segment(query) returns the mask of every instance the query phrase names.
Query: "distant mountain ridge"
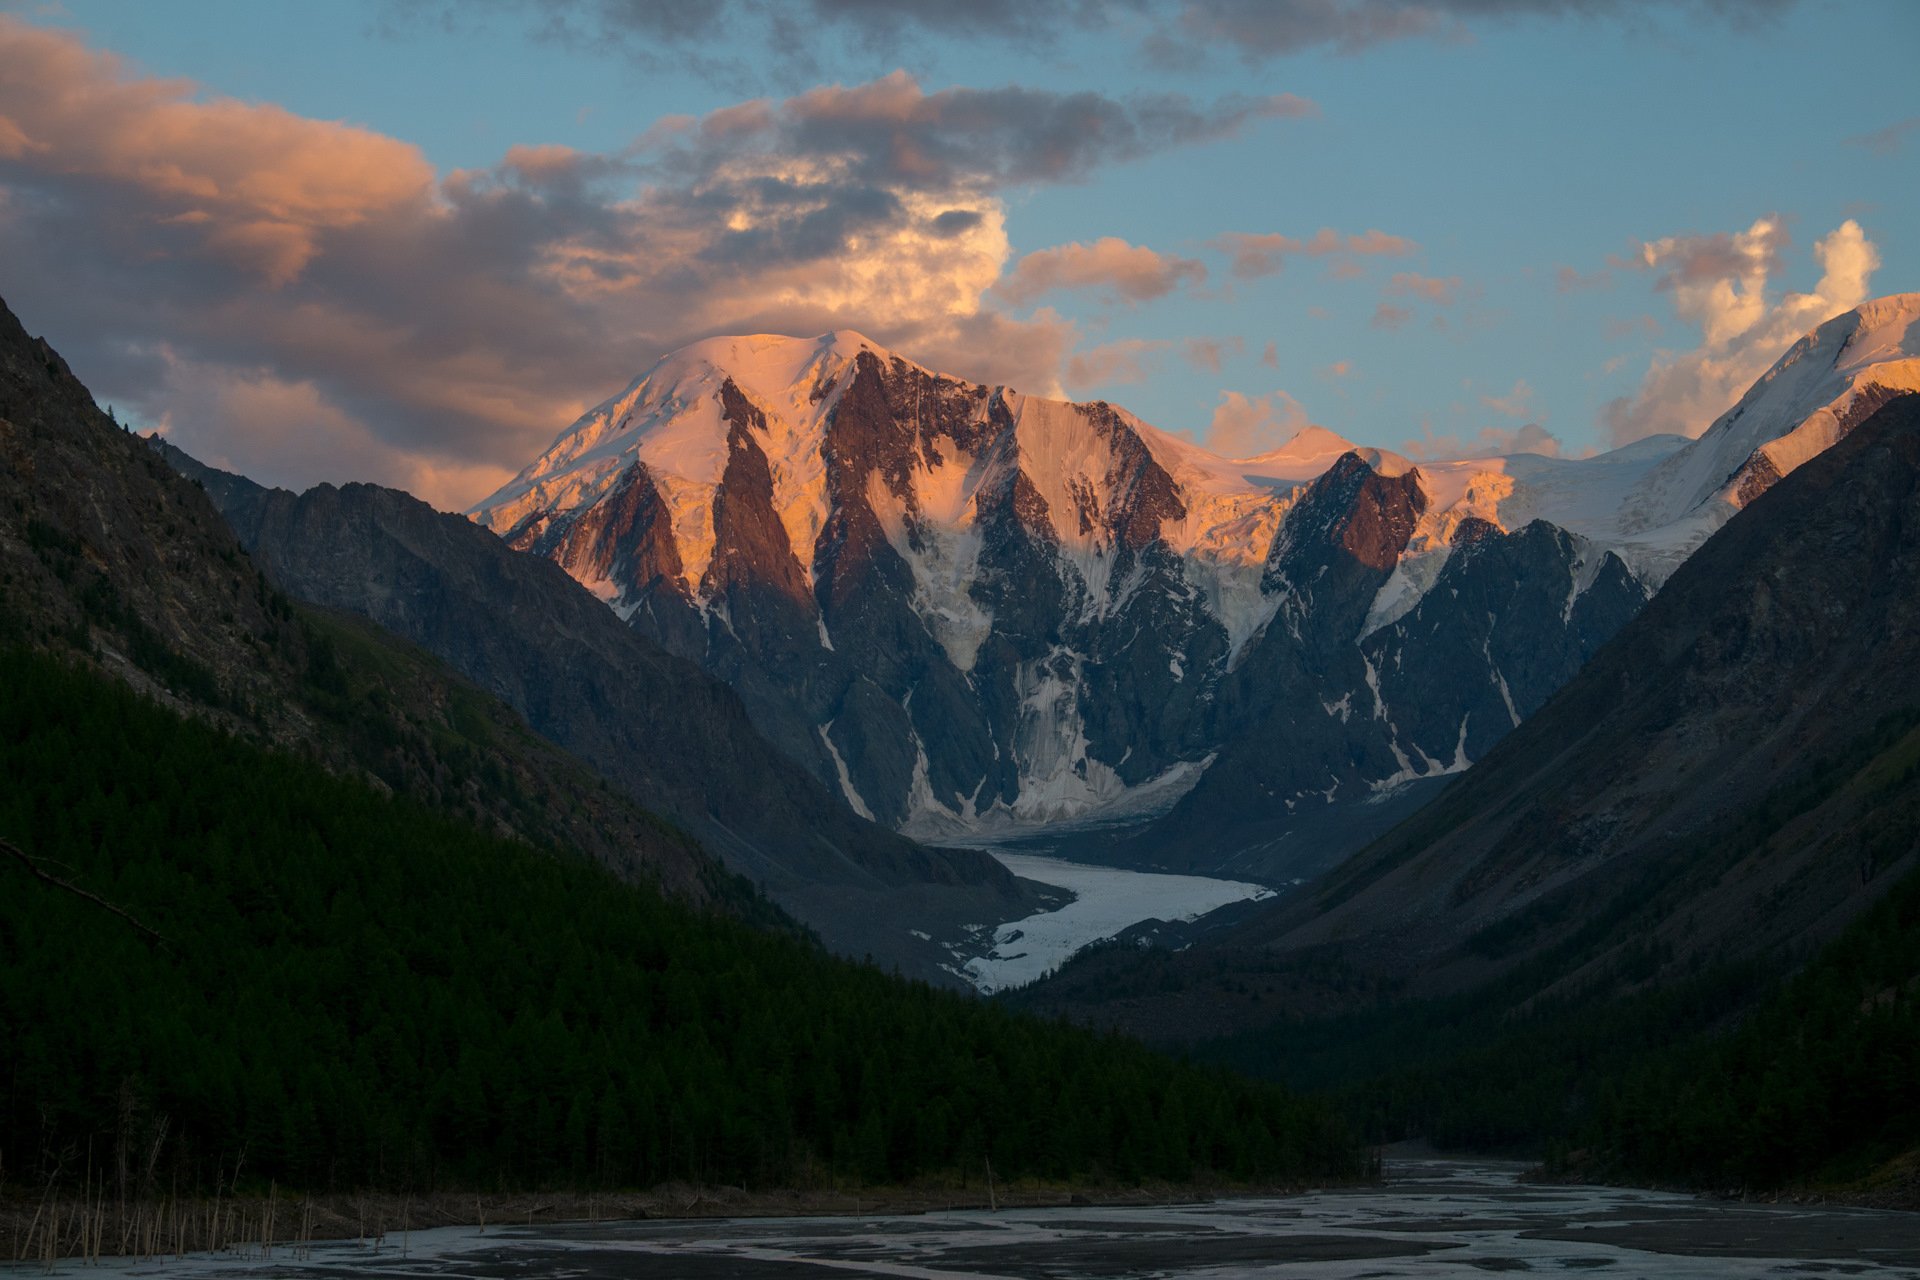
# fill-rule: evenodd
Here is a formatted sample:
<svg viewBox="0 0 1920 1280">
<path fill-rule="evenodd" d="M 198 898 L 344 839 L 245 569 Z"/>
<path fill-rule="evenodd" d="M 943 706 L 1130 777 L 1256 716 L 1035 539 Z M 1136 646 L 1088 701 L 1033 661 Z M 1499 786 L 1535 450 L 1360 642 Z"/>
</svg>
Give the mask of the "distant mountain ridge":
<svg viewBox="0 0 1920 1280">
<path fill-rule="evenodd" d="M 359 614 L 426 649 L 521 713 L 535 730 L 575 754 L 636 800 L 673 818 L 844 954 L 872 956 L 916 976 L 949 983 L 963 927 L 1021 916 L 1032 910 L 1028 890 L 991 857 L 971 850 L 933 850 L 857 817 L 758 734 L 731 690 L 623 625 L 550 563 L 514 551 L 461 517 L 440 513 L 407 494 L 370 485 L 319 486 L 297 495 L 207 467 L 158 441 L 168 461 L 201 484 L 267 575 L 297 598 Z"/>
<path fill-rule="evenodd" d="M 1893 391 L 1920 383 L 1912 326 L 1920 295 L 1897 295 L 1832 320 L 1795 346 L 1733 412 L 1697 440 L 1651 439 L 1591 460 L 1524 455 L 1421 464 L 1310 427 L 1278 451 L 1224 460 L 1105 403 L 1069 404 L 937 374 L 846 330 L 812 339 L 715 338 L 670 355 L 577 423 L 473 515 L 515 545 L 554 559 L 632 626 L 733 684 L 766 734 L 864 815 L 910 832 L 955 836 L 1180 807 L 1136 845 L 1152 861 L 1281 876 L 1301 867 L 1294 833 L 1468 766 L 1567 679 L 1716 527 Z"/>
<path fill-rule="evenodd" d="M 1594 998 L 1678 982 L 1713 965 L 1762 965 L 1771 974 L 1787 972 L 1919 866 L 1920 862 L 1920 502 L 1920 393 L 1893 397 L 1832 446 L 1746 506 L 1677 571 L 1663 591 L 1546 704 L 1424 808 L 1317 881 L 1174 958 L 1093 957 L 1029 993 L 1036 1005 L 1165 1037 L 1217 1035 L 1302 1010 L 1363 1008 L 1383 995 L 1440 996 L 1504 986 L 1512 1008 L 1543 998 Z M 1143 985 L 1138 968 L 1161 970 Z"/>
</svg>

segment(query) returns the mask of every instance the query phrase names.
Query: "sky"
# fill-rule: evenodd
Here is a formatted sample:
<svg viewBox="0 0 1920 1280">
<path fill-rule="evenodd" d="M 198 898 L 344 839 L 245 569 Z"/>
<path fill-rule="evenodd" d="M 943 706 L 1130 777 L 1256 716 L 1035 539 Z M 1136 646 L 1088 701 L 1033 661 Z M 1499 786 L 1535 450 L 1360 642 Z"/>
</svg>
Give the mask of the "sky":
<svg viewBox="0 0 1920 1280">
<path fill-rule="evenodd" d="M 1656 433 L 1699 434 L 1805 330 L 1867 298 L 1920 288 L 1920 5 L 1908 0 L 973 0 L 467 0 L 342 0 L 305 6 L 238 0 L 0 0 L 0 295 L 128 423 L 269 484 L 376 481 L 464 510 L 529 462 L 569 423 L 679 345 L 721 333 L 858 331 L 927 367 L 1024 391 L 1110 401 L 1234 457 L 1274 448 L 1307 422 L 1420 459 L 1522 450 L 1588 454 Z"/>
</svg>

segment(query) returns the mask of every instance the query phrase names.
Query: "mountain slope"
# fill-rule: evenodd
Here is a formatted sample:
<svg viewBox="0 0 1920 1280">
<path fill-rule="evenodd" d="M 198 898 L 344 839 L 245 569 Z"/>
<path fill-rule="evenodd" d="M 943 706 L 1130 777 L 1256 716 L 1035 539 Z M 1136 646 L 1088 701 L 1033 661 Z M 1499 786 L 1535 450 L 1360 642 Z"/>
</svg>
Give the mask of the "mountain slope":
<svg viewBox="0 0 1920 1280">
<path fill-rule="evenodd" d="M 170 448 L 167 458 L 200 481 L 248 549 L 274 581 L 298 598 L 364 615 L 435 654 L 522 713 L 536 730 L 580 757 L 640 802 L 671 816 L 844 953 L 869 954 L 923 976 L 951 979 L 940 967 L 953 961 L 940 940 L 956 940 L 959 926 L 1027 914 L 1025 891 L 996 861 L 975 851 L 932 851 L 856 817 L 758 735 L 732 691 L 634 633 L 554 565 L 512 550 L 470 521 L 436 512 L 408 495 L 368 485 L 320 486 L 297 496 L 203 467 Z"/>
<path fill-rule="evenodd" d="M 1287 931 L 1287 945 L 1309 945 L 1394 919 L 1393 961 L 1431 983 L 1448 982 L 1447 951 L 1479 930 L 1533 913 L 1539 933 L 1507 954 L 1523 955 L 1572 930 L 1583 912 L 1551 924 L 1548 903 L 1612 894 L 1631 868 L 1680 856 L 1688 843 L 1838 759 L 1885 719 L 1920 712 L 1920 688 L 1910 676 L 1920 656 L 1920 396 L 1896 398 L 1729 523 L 1680 568 L 1648 608 L 1552 700 L 1429 808 L 1329 878 L 1316 897 L 1312 920 Z M 1749 848 L 1702 900 L 1685 949 L 1762 947 L 1772 938 L 1823 933 L 1879 893 L 1878 874 L 1916 852 L 1893 850 L 1860 861 L 1871 842 L 1815 822 L 1757 864 Z M 1832 821 L 1848 828 L 1864 816 L 1841 812 Z"/>
<path fill-rule="evenodd" d="M 590 770 L 532 732 L 518 716 L 426 655 L 360 622 L 296 606 L 265 580 L 201 490 L 172 472 L 147 445 L 109 420 L 61 358 L 0 304 L 0 639 L 72 655 L 170 706 L 198 714 L 246 737 L 306 752 L 339 773 L 358 775 L 504 834 L 585 851 L 626 876 L 654 882 L 687 899 L 767 915 L 747 886 L 727 874 L 686 835 L 606 788 Z"/>
<path fill-rule="evenodd" d="M 1300 1179 L 1359 1174 L 1359 1154 L 1324 1107 L 1267 1085 L 1174 1062 L 1127 1042 L 1049 1024 L 828 956 L 809 942 L 682 907 L 574 858 L 552 858 L 170 712 L 99 675 L 35 653 L 0 646 L 0 773 L 0 827 L 37 858 L 158 933 L 158 942 L 96 903 L 33 880 L 0 856 L 0 1025 L 9 1085 L 0 1095 L 0 1163 L 26 1200 L 87 1195 L 126 1210 L 205 1195 L 288 1192 L 480 1192 L 651 1187 L 667 1183 L 791 1188 L 936 1180 L 991 1160 L 1000 1177 Z"/>
<path fill-rule="evenodd" d="M 1122 956 L 1096 957 L 1033 998 L 1045 1007 L 1105 1005 L 1097 1017 L 1164 1034 L 1213 1034 L 1275 1016 L 1274 997 L 1297 1010 L 1357 1007 L 1386 995 L 1438 995 L 1509 983 L 1504 1011 L 1540 1000 L 1674 983 L 1708 965 L 1788 963 L 1822 944 L 1920 862 L 1920 686 L 1911 677 L 1920 655 L 1920 396 L 1897 397 L 1735 515 L 1570 682 L 1428 806 L 1305 891 L 1162 966 L 1152 982 L 1161 994 L 1141 1000 L 1139 967 Z M 1252 981 L 1269 995 L 1265 1008 L 1217 995 Z"/>
</svg>

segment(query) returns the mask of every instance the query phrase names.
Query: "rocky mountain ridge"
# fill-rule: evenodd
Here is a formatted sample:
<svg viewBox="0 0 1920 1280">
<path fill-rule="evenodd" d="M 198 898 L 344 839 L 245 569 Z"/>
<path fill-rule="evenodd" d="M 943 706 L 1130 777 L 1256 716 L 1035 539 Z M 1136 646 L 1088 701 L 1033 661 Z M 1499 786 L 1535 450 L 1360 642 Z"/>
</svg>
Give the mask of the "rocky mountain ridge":
<svg viewBox="0 0 1920 1280">
<path fill-rule="evenodd" d="M 914 834 L 969 838 L 1065 820 L 1132 819 L 1180 806 L 1138 845 L 1143 860 L 1285 877 L 1302 866 L 1287 834 L 1467 767 L 1575 671 L 1716 527 L 1893 391 L 1920 381 L 1910 330 L 1920 295 L 1897 295 L 1831 320 L 1791 350 L 1737 407 L 1696 441 L 1656 438 L 1588 460 L 1522 455 L 1419 464 L 1312 427 L 1267 455 L 1225 460 L 1106 403 L 1071 404 L 936 374 L 845 330 L 816 339 L 716 338 L 673 354 L 568 429 L 545 454 L 472 514 L 511 543 L 553 559 L 640 631 L 734 685 L 761 730 L 862 814 Z"/>
</svg>

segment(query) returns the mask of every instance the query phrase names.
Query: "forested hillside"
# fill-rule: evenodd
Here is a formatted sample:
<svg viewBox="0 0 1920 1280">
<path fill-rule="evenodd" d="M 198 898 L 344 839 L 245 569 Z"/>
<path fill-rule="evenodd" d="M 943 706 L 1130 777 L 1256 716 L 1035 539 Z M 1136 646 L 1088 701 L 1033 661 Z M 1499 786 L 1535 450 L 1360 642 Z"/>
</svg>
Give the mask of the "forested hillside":
<svg viewBox="0 0 1920 1280">
<path fill-rule="evenodd" d="M 1327 1108 L 1217 1070 L 1181 1065 L 1130 1042 L 1049 1023 L 828 957 L 808 942 L 688 909 L 615 878 L 583 857 L 502 839 L 166 710 L 95 673 L 16 648 L 0 656 L 0 833 L 25 855 L 0 857 L 0 1041 L 5 1044 L 0 1168 L 27 1184 L 113 1163 L 129 1178 L 207 1187 L 234 1170 L 295 1187 L 642 1186 L 673 1179 L 769 1186 L 825 1176 L 891 1182 L 992 1163 L 1000 1176 L 1285 1179 L 1359 1172 L 1357 1152 Z"/>
</svg>

